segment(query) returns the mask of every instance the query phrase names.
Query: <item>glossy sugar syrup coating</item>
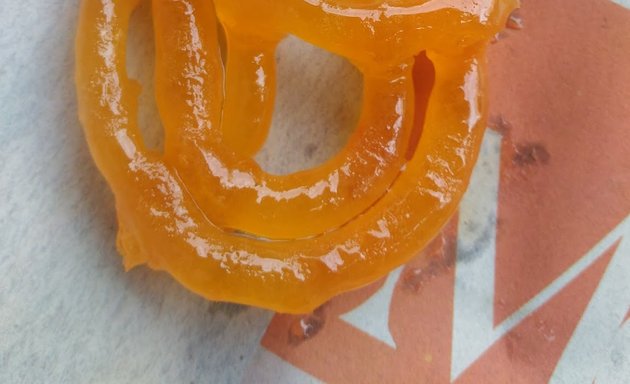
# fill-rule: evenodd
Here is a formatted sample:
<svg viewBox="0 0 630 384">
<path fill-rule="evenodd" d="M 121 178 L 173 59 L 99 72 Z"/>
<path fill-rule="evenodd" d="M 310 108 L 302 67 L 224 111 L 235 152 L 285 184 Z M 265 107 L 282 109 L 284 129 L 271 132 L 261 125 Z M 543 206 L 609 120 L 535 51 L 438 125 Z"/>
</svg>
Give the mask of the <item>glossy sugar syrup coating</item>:
<svg viewBox="0 0 630 384">
<path fill-rule="evenodd" d="M 114 192 L 119 222 L 118 246 L 128 268 L 143 264 L 168 272 L 189 289 L 209 299 L 242 303 L 293 313 L 308 312 L 336 294 L 365 285 L 411 258 L 431 240 L 454 212 L 466 188 L 479 148 L 486 124 L 485 45 L 503 27 L 509 14 L 517 5 L 516 0 L 392 0 L 388 1 L 330 0 L 214 0 L 152 0 L 156 43 L 156 98 L 165 129 L 164 154 L 148 150 L 142 142 L 137 123 L 138 84 L 128 78 L 125 71 L 125 49 L 129 19 L 139 0 L 83 0 L 77 37 L 77 86 L 80 116 L 93 157 Z M 275 90 L 274 47 L 289 33 L 349 59 L 364 73 L 363 109 L 356 128 L 345 149 L 319 167 L 280 177 L 264 172 L 252 158 L 267 137 Z M 223 66 L 217 33 L 219 21 L 227 34 L 227 64 Z"/>
</svg>

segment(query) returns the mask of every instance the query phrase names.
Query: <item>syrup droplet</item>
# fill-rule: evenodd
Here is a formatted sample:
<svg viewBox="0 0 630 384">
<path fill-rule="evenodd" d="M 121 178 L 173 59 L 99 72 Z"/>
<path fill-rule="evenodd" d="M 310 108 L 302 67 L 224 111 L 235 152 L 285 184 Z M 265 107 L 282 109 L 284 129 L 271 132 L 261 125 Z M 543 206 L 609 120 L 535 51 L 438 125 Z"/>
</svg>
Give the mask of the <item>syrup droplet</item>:
<svg viewBox="0 0 630 384">
<path fill-rule="evenodd" d="M 516 30 L 520 30 L 524 28 L 524 23 L 522 15 L 520 11 L 520 9 L 515 9 L 510 15 L 506 24 L 506 27 L 509 29 Z"/>
<path fill-rule="evenodd" d="M 289 343 L 295 345 L 312 338 L 322 329 L 325 323 L 325 317 L 323 311 L 320 307 L 313 312 L 312 314 L 296 317 L 289 329 Z"/>
<path fill-rule="evenodd" d="M 508 37 L 508 35 L 505 31 L 501 31 L 495 35 L 491 41 L 492 44 L 495 44 L 504 39 Z"/>
</svg>

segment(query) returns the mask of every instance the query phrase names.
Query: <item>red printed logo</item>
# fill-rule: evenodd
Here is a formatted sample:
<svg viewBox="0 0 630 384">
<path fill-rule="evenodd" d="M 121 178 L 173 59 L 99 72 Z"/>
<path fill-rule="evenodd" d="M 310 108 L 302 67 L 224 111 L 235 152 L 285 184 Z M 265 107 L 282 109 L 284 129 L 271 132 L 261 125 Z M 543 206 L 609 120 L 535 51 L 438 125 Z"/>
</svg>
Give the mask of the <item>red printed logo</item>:
<svg viewBox="0 0 630 384">
<path fill-rule="evenodd" d="M 630 37 L 630 10 L 608 0 L 526 0 L 522 11 L 527 29 L 511 33 L 490 51 L 493 116 L 470 187 L 458 214 L 418 259 L 395 271 L 379 283 L 337 298 L 308 316 L 276 315 L 262 340 L 262 346 L 283 364 L 275 368 L 296 370 L 284 380 L 292 383 L 306 378 L 328 382 L 399 383 L 623 383 L 630 379 L 630 106 Z M 272 369 L 260 359 L 253 363 L 252 370 Z"/>
</svg>

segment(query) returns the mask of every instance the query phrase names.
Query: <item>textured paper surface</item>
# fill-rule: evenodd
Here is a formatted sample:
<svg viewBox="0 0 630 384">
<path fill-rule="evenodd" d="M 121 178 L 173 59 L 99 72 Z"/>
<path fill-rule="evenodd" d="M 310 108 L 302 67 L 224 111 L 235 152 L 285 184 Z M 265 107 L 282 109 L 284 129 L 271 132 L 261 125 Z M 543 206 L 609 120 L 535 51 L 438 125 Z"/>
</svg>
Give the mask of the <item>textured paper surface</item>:
<svg viewBox="0 0 630 384">
<path fill-rule="evenodd" d="M 166 275 L 139 268 L 125 274 L 115 248 L 116 223 L 111 194 L 92 163 L 77 120 L 73 78 L 73 42 L 78 0 L 20 1 L 0 0 L 0 297 L 0 383 L 304 383 L 308 382 L 495 383 L 626 383 L 630 377 L 630 108 L 630 4 L 623 0 L 524 0 L 525 30 L 512 32 L 491 49 L 492 113 L 491 126 L 471 188 L 459 214 L 425 252 L 431 254 L 430 263 L 412 262 L 377 284 L 338 298 L 308 317 L 279 316 L 263 310 L 207 302 L 186 291 Z M 341 148 L 357 113 L 361 77 L 345 62 L 291 39 L 283 44 L 280 60 L 279 104 L 270 143 L 257 159 L 272 172 L 284 173 L 316 165 Z M 131 43 L 136 49 L 128 70 L 143 83 L 150 84 L 150 22 L 146 7 L 135 16 Z M 149 85 L 141 97 L 143 126 L 155 128 L 159 123 L 152 111 Z M 147 140 L 156 142 L 160 129 L 147 129 Z"/>
</svg>

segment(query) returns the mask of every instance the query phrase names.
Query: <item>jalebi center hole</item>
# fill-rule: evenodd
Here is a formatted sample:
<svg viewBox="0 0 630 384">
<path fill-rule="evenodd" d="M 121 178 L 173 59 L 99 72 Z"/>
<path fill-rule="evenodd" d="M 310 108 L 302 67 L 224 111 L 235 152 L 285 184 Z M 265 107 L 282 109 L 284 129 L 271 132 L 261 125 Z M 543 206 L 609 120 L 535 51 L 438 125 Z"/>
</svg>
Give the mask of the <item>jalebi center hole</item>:
<svg viewBox="0 0 630 384">
<path fill-rule="evenodd" d="M 277 93 L 270 132 L 265 144 L 256 157 L 257 162 L 266 171 L 273 174 L 282 175 L 316 167 L 335 155 L 344 147 L 355 128 L 361 112 L 363 85 L 363 77 L 357 68 L 344 58 L 310 44 L 293 36 L 289 36 L 280 43 L 276 51 L 277 71 Z"/>
</svg>

